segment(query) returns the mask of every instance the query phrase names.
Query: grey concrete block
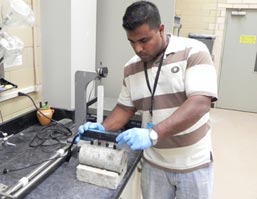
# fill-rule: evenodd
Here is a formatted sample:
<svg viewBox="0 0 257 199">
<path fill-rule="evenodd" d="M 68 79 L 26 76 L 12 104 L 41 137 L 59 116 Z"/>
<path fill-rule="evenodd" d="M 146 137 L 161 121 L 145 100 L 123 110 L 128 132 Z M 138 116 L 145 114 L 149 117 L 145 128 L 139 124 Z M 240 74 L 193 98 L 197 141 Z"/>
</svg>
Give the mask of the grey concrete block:
<svg viewBox="0 0 257 199">
<path fill-rule="evenodd" d="M 127 168 L 124 168 L 122 172 L 122 173 L 119 174 L 115 172 L 97 168 L 85 165 L 79 164 L 76 169 L 76 175 L 78 180 L 99 186 L 112 189 L 116 189 L 124 176 L 126 172 Z"/>
</svg>

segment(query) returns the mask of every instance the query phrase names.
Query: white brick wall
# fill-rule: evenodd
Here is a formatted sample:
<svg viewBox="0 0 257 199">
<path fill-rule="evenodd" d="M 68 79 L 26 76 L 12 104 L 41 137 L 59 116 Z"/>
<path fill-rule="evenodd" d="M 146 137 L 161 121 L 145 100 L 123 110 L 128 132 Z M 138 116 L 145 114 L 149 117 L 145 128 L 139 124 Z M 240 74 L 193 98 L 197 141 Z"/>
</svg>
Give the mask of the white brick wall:
<svg viewBox="0 0 257 199">
<path fill-rule="evenodd" d="M 175 14 L 181 17 L 182 28 L 180 32 L 181 32 L 180 36 L 183 36 L 187 37 L 189 32 L 193 32 L 207 34 L 212 34 L 216 36 L 214 43 L 213 50 L 214 63 L 218 74 L 219 74 L 222 49 L 223 49 L 223 38 L 225 26 L 226 9 L 233 8 L 257 9 L 257 0 L 221 0 L 217 1 L 215 0 L 197 0 L 193 1 L 189 0 L 177 0 L 175 8 Z"/>
</svg>

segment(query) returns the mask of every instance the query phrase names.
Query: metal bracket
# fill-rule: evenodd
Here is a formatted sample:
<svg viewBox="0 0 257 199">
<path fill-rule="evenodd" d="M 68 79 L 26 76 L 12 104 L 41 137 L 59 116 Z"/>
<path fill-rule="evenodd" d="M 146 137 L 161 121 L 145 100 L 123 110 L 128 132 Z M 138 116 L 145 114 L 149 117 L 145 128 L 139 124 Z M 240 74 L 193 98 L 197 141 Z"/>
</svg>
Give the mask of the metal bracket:
<svg viewBox="0 0 257 199">
<path fill-rule="evenodd" d="M 0 184 L 0 196 L 1 194 L 1 193 L 7 189 L 8 187 L 8 186 L 1 183 Z"/>
<path fill-rule="evenodd" d="M 3 199 L 12 199 L 12 197 L 6 194 L 5 193 L 5 192 L 8 188 L 8 186 L 1 183 L 0 184 L 0 198 Z"/>
<path fill-rule="evenodd" d="M 14 147 L 17 145 L 10 142 L 8 142 L 8 139 L 13 136 L 13 134 L 9 135 L 8 134 L 1 131 L 0 132 L 2 134 L 3 138 L 0 138 L 0 142 L 1 140 L 0 145 L 0 149 L 4 148 L 8 146 L 14 146 Z"/>
<path fill-rule="evenodd" d="M 98 77 L 97 73 L 93 72 L 83 71 L 76 71 L 75 76 L 75 120 L 76 128 L 77 130 L 79 126 L 85 122 L 87 113 L 87 103 L 88 99 L 87 98 L 87 94 L 86 90 L 90 82 L 94 80 Z"/>
</svg>

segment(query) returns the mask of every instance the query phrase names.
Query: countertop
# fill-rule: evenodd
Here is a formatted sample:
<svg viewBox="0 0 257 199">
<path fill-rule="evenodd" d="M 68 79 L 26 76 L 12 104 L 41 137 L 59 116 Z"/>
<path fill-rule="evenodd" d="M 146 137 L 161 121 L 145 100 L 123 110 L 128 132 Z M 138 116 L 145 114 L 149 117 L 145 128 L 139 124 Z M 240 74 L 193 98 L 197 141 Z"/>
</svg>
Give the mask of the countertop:
<svg viewBox="0 0 257 199">
<path fill-rule="evenodd" d="M 69 162 L 65 162 L 61 165 L 24 197 L 27 199 L 46 198 L 51 199 L 57 199 L 55 198 L 64 199 L 68 198 L 77 199 L 85 198 L 90 199 L 109 199 L 118 198 L 122 192 L 138 163 L 143 152 L 139 151 L 135 152 L 128 150 L 128 169 L 123 179 L 117 189 L 109 189 L 78 181 L 76 178 L 76 166 L 78 165 L 77 150 L 75 150 Z M 25 167 L 35 163 L 40 162 L 49 158 L 58 150 L 58 147 L 67 145 L 67 143 L 62 141 L 66 139 L 65 137 L 60 143 L 55 145 L 54 139 L 43 143 L 51 146 L 46 146 L 28 147 L 37 134 L 43 135 L 41 131 L 43 127 L 38 124 L 34 124 L 11 137 L 8 141 L 17 145 L 16 147 L 10 146 L 0 149 L 0 168 L 1 172 L 5 168 L 13 170 Z M 18 180 L 26 175 L 38 166 L 37 164 L 36 166 L 16 171 L 10 172 L 6 174 L 0 173 L 0 183 L 9 186 L 14 185 Z"/>
</svg>

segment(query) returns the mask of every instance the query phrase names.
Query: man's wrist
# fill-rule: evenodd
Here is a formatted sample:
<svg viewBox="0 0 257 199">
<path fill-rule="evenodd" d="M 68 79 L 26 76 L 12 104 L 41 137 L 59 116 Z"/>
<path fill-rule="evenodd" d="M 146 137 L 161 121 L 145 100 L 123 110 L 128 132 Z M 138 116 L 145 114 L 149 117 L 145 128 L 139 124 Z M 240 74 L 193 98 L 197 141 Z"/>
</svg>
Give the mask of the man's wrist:
<svg viewBox="0 0 257 199">
<path fill-rule="evenodd" d="M 157 144 L 158 140 L 158 136 L 157 132 L 153 129 L 150 129 L 149 136 L 149 137 L 151 141 L 153 146 L 155 146 Z"/>
</svg>

